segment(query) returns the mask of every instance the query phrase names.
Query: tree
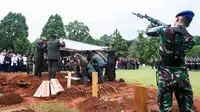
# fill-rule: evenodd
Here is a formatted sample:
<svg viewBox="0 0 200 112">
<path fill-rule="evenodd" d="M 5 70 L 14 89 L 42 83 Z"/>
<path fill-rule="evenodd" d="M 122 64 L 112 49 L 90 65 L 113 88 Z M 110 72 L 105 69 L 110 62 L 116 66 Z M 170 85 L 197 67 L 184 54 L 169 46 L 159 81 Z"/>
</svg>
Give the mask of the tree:
<svg viewBox="0 0 200 112">
<path fill-rule="evenodd" d="M 120 35 L 120 31 L 119 33 L 117 29 L 116 29 L 112 36 L 114 37 L 114 43 L 116 51 L 116 55 L 119 57 L 123 57 L 127 56 L 128 45 L 127 44 L 126 40 L 122 38 L 121 33 Z"/>
<path fill-rule="evenodd" d="M 139 54 L 140 54 L 139 51 L 140 51 L 138 47 L 138 42 L 137 41 L 133 41 L 131 45 L 128 49 L 128 56 L 130 57 L 139 58 L 140 57 Z"/>
<path fill-rule="evenodd" d="M 66 35 L 64 28 L 64 24 L 63 24 L 61 16 L 57 14 L 53 15 L 51 15 L 48 20 L 46 24 L 42 30 L 42 32 L 41 36 L 43 36 L 47 38 L 48 40 L 52 38 L 50 37 L 54 34 L 58 34 L 59 36 L 59 38 L 64 38 Z"/>
<path fill-rule="evenodd" d="M 105 46 L 109 46 L 111 41 L 112 43 L 114 40 L 113 36 L 111 35 L 104 34 L 104 35 L 100 37 L 99 42 L 100 40 L 100 45 Z"/>
<path fill-rule="evenodd" d="M 28 34 L 28 25 L 27 27 L 25 16 L 24 16 L 20 13 L 15 13 L 9 12 L 7 16 L 4 17 L 0 24 L 0 39 L 1 37 L 0 43 L 0 47 L 4 49 L 11 49 L 15 52 L 17 53 L 21 53 L 21 54 L 26 52 L 29 48 L 30 47 L 30 43 L 28 39 L 27 40 Z"/>
<path fill-rule="evenodd" d="M 196 35 L 195 38 L 195 42 L 196 40 L 195 45 L 200 45 L 200 36 Z"/>
<path fill-rule="evenodd" d="M 187 54 L 187 56 L 192 57 L 199 57 L 200 55 L 200 45 L 195 45 Z"/>
<path fill-rule="evenodd" d="M 40 38 L 36 38 L 35 41 L 34 40 L 31 44 L 30 55 L 33 56 L 35 55 L 36 51 L 36 42 L 39 42 Z"/>
<path fill-rule="evenodd" d="M 139 58 L 140 62 L 146 62 L 146 60 L 147 60 L 145 56 L 145 52 L 147 52 L 147 47 L 148 41 L 144 36 L 143 37 L 144 33 L 143 31 L 139 31 L 138 34 L 138 39 L 137 37 L 138 41 L 138 45 L 139 53 Z"/>
<path fill-rule="evenodd" d="M 149 62 L 154 59 L 154 60 L 159 58 L 159 45 L 160 39 L 155 37 L 151 37 L 148 41 L 147 47 L 145 51 L 144 56 L 146 62 Z"/>
<path fill-rule="evenodd" d="M 65 25 L 66 32 L 67 34 L 67 38 L 71 40 L 82 42 L 86 42 L 87 38 L 91 38 L 91 36 L 89 32 L 90 31 L 88 26 L 84 25 L 84 24 L 83 22 L 79 22 L 76 20 L 73 22 L 71 22 L 67 25 Z"/>
<path fill-rule="evenodd" d="M 86 43 L 94 45 L 99 45 L 99 43 L 100 43 L 98 39 L 94 39 L 90 36 L 86 38 L 88 39 L 85 40 L 85 44 Z"/>
</svg>

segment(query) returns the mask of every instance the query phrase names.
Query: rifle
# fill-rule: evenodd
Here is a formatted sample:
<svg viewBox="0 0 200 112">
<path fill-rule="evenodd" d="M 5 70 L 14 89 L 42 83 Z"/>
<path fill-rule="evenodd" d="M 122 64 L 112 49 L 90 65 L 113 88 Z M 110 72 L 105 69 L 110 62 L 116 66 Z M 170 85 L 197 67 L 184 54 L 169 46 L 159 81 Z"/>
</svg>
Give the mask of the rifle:
<svg viewBox="0 0 200 112">
<path fill-rule="evenodd" d="M 142 19 L 144 18 L 151 22 L 152 22 L 158 26 L 162 26 L 160 25 L 165 26 L 170 26 L 172 25 L 166 24 L 154 18 L 147 15 L 148 14 L 143 15 L 139 13 L 135 14 L 137 13 L 131 13 L 134 15 Z"/>
</svg>

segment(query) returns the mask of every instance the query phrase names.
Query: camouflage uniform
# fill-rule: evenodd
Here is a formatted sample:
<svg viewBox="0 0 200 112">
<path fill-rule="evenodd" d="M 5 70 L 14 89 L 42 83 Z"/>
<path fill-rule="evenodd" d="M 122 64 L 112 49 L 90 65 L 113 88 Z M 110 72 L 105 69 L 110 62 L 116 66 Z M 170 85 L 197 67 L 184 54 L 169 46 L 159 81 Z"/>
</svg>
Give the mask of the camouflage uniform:
<svg viewBox="0 0 200 112">
<path fill-rule="evenodd" d="M 152 24 L 151 25 L 147 30 L 147 35 L 152 36 L 159 36 L 161 37 L 160 48 L 159 52 L 161 60 L 161 66 L 159 67 L 158 74 L 158 94 L 157 101 L 159 105 L 160 111 L 161 112 L 171 112 L 172 106 L 172 95 L 174 91 L 176 93 L 175 94 L 179 107 L 180 112 L 193 112 L 192 108 L 193 104 L 193 93 L 192 88 L 190 84 L 189 75 L 186 67 L 185 66 L 185 53 L 193 47 L 195 42 L 193 36 L 189 34 L 185 28 L 181 26 L 175 27 L 159 26 L 155 27 L 155 26 L 156 25 Z"/>
</svg>

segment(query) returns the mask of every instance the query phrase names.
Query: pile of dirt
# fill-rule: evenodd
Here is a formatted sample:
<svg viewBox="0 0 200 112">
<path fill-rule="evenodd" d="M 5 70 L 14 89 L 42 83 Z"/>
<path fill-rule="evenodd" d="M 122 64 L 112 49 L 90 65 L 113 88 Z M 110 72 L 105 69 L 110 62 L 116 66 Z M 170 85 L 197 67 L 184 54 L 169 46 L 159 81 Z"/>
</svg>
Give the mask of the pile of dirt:
<svg viewBox="0 0 200 112">
<path fill-rule="evenodd" d="M 0 93 L 3 93 L 4 92 L 2 88 L 0 88 Z"/>
<path fill-rule="evenodd" d="M 6 77 L 2 75 L 0 75 L 0 85 L 1 85 L 6 81 Z"/>
<path fill-rule="evenodd" d="M 21 103 L 23 100 L 23 98 L 19 95 L 15 93 L 1 93 L 0 96 L 0 106 L 4 106 L 9 105 Z"/>
<path fill-rule="evenodd" d="M 36 112 L 34 110 L 28 109 L 24 109 L 20 110 L 12 111 L 13 112 Z"/>
<path fill-rule="evenodd" d="M 65 100 L 69 101 L 76 98 L 81 97 L 85 97 L 85 96 L 84 92 L 80 91 L 79 92 L 76 88 L 72 87 L 73 88 L 68 89 L 65 91 L 59 94 L 57 97 L 59 100 Z"/>
<path fill-rule="evenodd" d="M 98 98 L 92 97 L 84 101 L 79 103 L 78 106 L 78 110 L 79 108 L 80 112 L 121 112 L 123 110 L 123 106 L 119 103 L 116 101 L 107 101 L 99 100 Z"/>
</svg>

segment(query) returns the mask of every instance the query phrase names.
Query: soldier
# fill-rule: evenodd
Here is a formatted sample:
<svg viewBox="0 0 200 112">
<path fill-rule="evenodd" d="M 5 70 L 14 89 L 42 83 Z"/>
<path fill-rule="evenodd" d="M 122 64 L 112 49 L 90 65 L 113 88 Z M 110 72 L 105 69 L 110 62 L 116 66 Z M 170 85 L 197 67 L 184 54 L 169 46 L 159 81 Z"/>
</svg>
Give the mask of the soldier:
<svg viewBox="0 0 200 112">
<path fill-rule="evenodd" d="M 115 54 L 116 51 L 114 49 L 114 43 L 113 45 L 111 42 L 110 47 L 107 51 L 104 52 L 108 53 L 107 62 L 106 68 L 105 71 L 105 77 L 106 75 L 109 81 L 114 81 L 116 77 L 116 72 L 115 74 L 116 68 L 117 56 Z"/>
<path fill-rule="evenodd" d="M 35 64 L 34 77 L 41 77 L 42 75 L 43 70 L 44 66 L 44 62 L 43 64 L 44 60 L 44 56 L 43 56 L 46 49 L 47 48 L 46 43 L 47 39 L 45 37 L 41 37 L 39 42 L 36 43 L 36 49 L 35 60 Z"/>
<path fill-rule="evenodd" d="M 88 86 L 88 78 L 87 71 L 88 61 L 85 57 L 78 53 L 75 53 L 74 58 L 74 59 L 78 64 L 78 65 L 80 72 L 80 76 L 83 80 L 84 85 L 87 86 Z"/>
<path fill-rule="evenodd" d="M 48 72 L 49 80 L 53 78 L 56 78 L 56 73 L 58 68 L 58 64 L 60 59 L 60 48 L 61 46 L 65 46 L 65 43 L 62 38 L 60 40 L 56 39 L 58 36 L 57 34 L 53 34 L 51 40 L 47 42 L 49 43 L 47 43 L 48 49 L 48 53 L 47 57 L 48 61 Z"/>
<path fill-rule="evenodd" d="M 92 51 L 92 56 L 91 61 L 92 63 L 96 63 L 97 64 L 95 68 L 98 73 L 99 80 L 99 84 L 103 84 L 104 82 L 103 71 L 103 67 L 104 69 L 105 64 L 104 60 L 98 55 L 96 51 Z"/>
<path fill-rule="evenodd" d="M 189 77 L 187 69 L 184 64 L 184 60 L 186 52 L 187 51 L 191 49 L 194 45 L 195 41 L 194 42 L 194 37 L 188 33 L 186 29 L 190 24 L 194 16 L 194 12 L 188 10 L 186 11 L 180 12 L 180 13 L 176 15 L 176 20 L 174 26 L 175 27 L 163 26 L 156 26 L 152 20 L 152 22 L 148 27 L 146 31 L 147 35 L 152 36 L 159 36 L 161 37 L 160 48 L 161 65 L 158 71 L 159 75 L 158 76 L 158 98 L 157 100 L 159 104 L 159 108 L 160 112 L 171 112 L 172 108 L 172 95 L 174 91 L 177 101 L 179 105 L 179 111 L 182 112 L 193 112 L 192 105 L 193 107 L 193 93 L 191 85 L 189 79 Z"/>
</svg>

